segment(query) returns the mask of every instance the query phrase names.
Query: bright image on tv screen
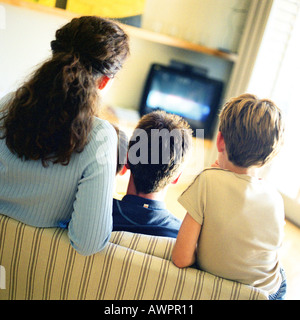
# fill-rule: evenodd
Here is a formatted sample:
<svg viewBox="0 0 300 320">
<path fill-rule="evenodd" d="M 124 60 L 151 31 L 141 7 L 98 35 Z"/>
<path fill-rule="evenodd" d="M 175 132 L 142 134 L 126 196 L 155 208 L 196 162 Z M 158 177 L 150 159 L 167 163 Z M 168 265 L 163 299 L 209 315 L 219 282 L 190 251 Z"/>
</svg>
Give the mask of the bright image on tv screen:
<svg viewBox="0 0 300 320">
<path fill-rule="evenodd" d="M 162 109 L 168 112 L 177 114 L 186 118 L 198 121 L 205 122 L 211 111 L 210 105 L 212 87 L 206 83 L 205 85 L 198 80 L 183 76 L 160 71 L 153 77 L 152 82 L 146 102 L 147 107 L 154 109 Z"/>
<path fill-rule="evenodd" d="M 175 113 L 181 116 L 187 117 L 187 118 L 195 120 L 205 121 L 208 116 L 210 112 L 209 106 L 201 104 L 183 97 L 177 95 L 169 94 L 153 90 L 151 90 L 148 97 L 147 102 L 147 106 L 153 108 L 161 108 L 168 112 Z"/>
</svg>

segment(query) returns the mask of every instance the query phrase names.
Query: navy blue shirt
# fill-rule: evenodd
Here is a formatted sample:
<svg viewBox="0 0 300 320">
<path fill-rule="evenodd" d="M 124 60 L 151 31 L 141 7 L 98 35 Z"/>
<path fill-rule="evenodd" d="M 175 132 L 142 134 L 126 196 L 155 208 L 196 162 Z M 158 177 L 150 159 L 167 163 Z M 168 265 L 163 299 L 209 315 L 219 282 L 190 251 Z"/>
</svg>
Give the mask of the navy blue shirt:
<svg viewBox="0 0 300 320">
<path fill-rule="evenodd" d="M 182 221 L 177 218 L 170 212 L 166 208 L 166 204 L 162 201 L 152 200 L 132 195 L 125 195 L 122 200 L 113 199 L 113 231 L 124 231 L 160 236 L 171 237 L 176 238 Z"/>
</svg>

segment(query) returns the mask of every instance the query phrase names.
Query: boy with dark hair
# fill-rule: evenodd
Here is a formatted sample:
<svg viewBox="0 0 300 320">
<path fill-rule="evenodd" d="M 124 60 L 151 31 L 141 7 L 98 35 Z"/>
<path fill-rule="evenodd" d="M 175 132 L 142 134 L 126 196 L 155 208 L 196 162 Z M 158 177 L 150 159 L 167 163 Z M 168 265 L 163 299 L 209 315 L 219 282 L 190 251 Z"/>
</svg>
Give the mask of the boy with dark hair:
<svg viewBox="0 0 300 320">
<path fill-rule="evenodd" d="M 127 231 L 161 236 L 176 237 L 182 221 L 177 218 L 168 211 L 164 202 L 164 198 L 168 187 L 171 183 L 176 183 L 181 173 L 183 163 L 191 146 L 192 138 L 192 131 L 186 121 L 179 116 L 160 111 L 155 111 L 142 117 L 134 131 L 129 143 L 128 160 L 125 166 L 131 171 L 126 195 L 120 200 L 114 199 L 113 206 L 113 231 Z"/>
</svg>

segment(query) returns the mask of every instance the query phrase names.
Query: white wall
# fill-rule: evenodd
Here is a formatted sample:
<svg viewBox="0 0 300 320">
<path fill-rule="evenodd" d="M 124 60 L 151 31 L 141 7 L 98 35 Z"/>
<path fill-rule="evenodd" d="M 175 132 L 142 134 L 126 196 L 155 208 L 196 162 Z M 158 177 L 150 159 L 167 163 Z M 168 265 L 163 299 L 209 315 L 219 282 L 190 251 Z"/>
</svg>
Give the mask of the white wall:
<svg viewBox="0 0 300 320">
<path fill-rule="evenodd" d="M 231 71 L 231 63 L 220 59 L 181 49 L 166 46 L 132 37 L 130 44 L 131 55 L 126 62 L 122 71 L 117 76 L 116 80 L 106 97 L 112 105 L 115 105 L 123 107 L 137 109 L 142 92 L 145 80 L 151 64 L 153 62 L 165 64 L 169 64 L 170 60 L 172 59 L 198 66 L 204 67 L 209 66 L 209 76 L 222 80 L 224 79 L 228 79 Z"/>
<path fill-rule="evenodd" d="M 0 97 L 17 87 L 25 78 L 30 73 L 35 69 L 37 65 L 46 59 L 50 56 L 50 43 L 54 38 L 55 31 L 69 20 L 58 16 L 13 6 L 6 4 L 0 4 L 0 7 L 5 19 L 0 22 Z M 231 70 L 231 62 L 197 53 L 170 47 L 131 37 L 130 43 L 131 51 L 131 55 L 125 64 L 123 69 L 117 76 L 110 90 L 105 97 L 107 103 L 114 106 L 137 109 L 148 70 L 153 62 L 168 64 L 171 58 L 173 59 L 199 66 L 205 66 L 209 65 L 209 75 L 215 78 L 228 80 Z M 4 23 L 4 28 L 1 27 Z"/>
<path fill-rule="evenodd" d="M 279 154 L 263 172 L 266 179 L 267 179 L 282 192 L 285 203 L 286 216 L 300 227 L 300 170 L 298 165 L 292 165 L 293 161 L 300 158 L 299 141 L 299 120 L 300 116 L 299 99 L 300 47 L 299 39 L 300 35 L 300 4 L 289 0 L 278 0 L 274 4 L 250 81 L 249 86 L 249 92 L 255 92 L 260 98 L 267 97 L 273 100 L 282 110 L 285 122 L 285 140 L 283 148 Z"/>
<path fill-rule="evenodd" d="M 50 41 L 53 40 L 56 29 L 67 22 L 66 19 L 48 14 L 9 5 L 5 4 L 0 4 L 1 19 L 0 38 L 0 96 L 12 90 L 22 82 L 26 76 L 34 70 L 37 64 L 48 58 L 50 54 Z"/>
<path fill-rule="evenodd" d="M 156 32 L 159 32 L 197 43 L 213 48 L 222 48 L 236 53 L 244 27 L 251 0 L 164 0 L 145 0 L 145 8 L 142 20 L 142 27 Z"/>
</svg>

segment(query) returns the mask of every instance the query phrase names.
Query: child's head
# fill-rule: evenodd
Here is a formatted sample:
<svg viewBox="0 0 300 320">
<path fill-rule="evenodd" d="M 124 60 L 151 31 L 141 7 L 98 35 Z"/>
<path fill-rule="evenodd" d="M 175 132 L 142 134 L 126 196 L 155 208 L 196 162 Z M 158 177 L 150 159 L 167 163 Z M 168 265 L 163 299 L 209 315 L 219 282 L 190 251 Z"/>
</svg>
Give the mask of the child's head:
<svg viewBox="0 0 300 320">
<path fill-rule="evenodd" d="M 229 161 L 237 166 L 247 168 L 253 166 L 262 166 L 272 159 L 278 152 L 281 145 L 282 145 L 284 128 L 282 116 L 280 109 L 271 101 L 267 99 L 258 99 L 255 95 L 249 94 L 244 94 L 234 98 L 230 99 L 223 107 L 220 114 L 220 121 L 219 130 L 224 138 Z"/>
<path fill-rule="evenodd" d="M 175 181 L 179 174 L 181 167 L 192 144 L 192 131 L 186 121 L 179 116 L 161 111 L 154 111 L 142 117 L 133 133 L 132 137 L 129 143 L 128 164 L 131 171 L 136 189 L 137 193 L 143 193 L 147 194 L 160 191 L 169 184 Z"/>
</svg>

